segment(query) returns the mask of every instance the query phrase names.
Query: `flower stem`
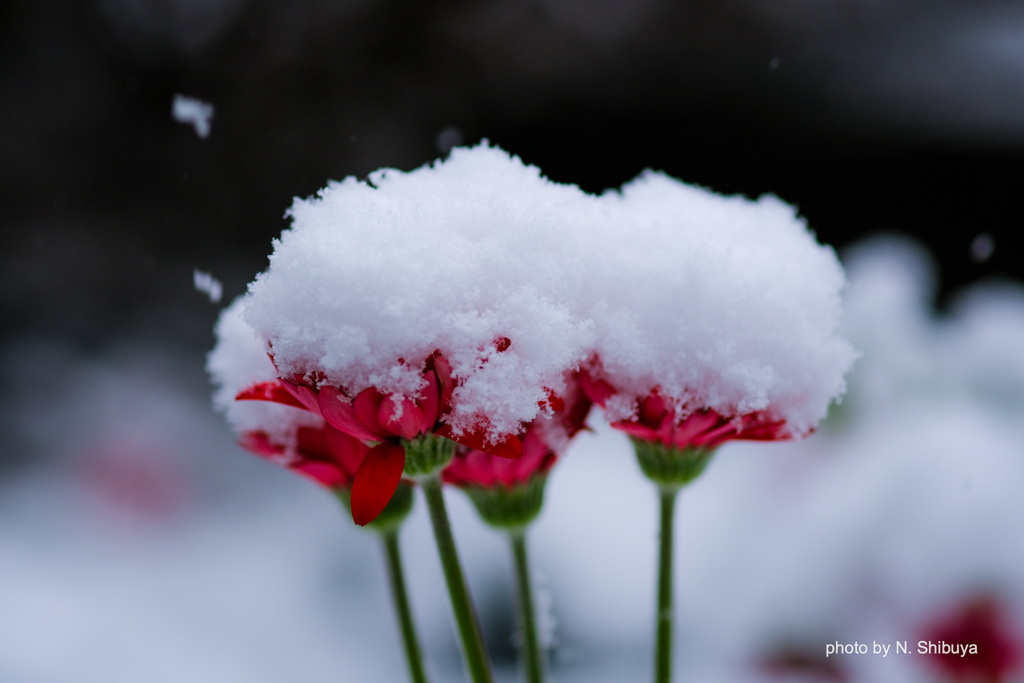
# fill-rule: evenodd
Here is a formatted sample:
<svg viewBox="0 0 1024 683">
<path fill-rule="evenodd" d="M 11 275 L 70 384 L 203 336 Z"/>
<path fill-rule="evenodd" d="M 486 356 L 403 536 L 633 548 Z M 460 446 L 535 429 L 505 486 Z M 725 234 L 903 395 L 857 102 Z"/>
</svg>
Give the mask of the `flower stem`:
<svg viewBox="0 0 1024 683">
<path fill-rule="evenodd" d="M 660 509 L 661 507 L 657 616 L 654 682 L 659 683 L 669 683 L 671 679 L 672 648 L 673 596 L 673 525 L 675 501 L 678 487 L 660 487 Z"/>
<path fill-rule="evenodd" d="M 439 475 L 435 473 L 418 479 L 426 498 L 436 541 L 468 669 L 473 683 L 492 683 L 492 676 L 480 629 L 471 598 L 458 557 L 444 500 Z"/>
<path fill-rule="evenodd" d="M 412 617 L 404 576 L 398 540 L 398 532 L 397 527 L 381 535 L 386 557 L 392 595 L 400 627 L 411 679 L 415 683 L 428 683 L 421 651 Z"/>
<path fill-rule="evenodd" d="M 538 634 L 525 539 L 525 529 L 516 529 L 509 532 L 514 559 L 518 589 L 520 616 L 520 626 L 523 640 L 521 653 L 523 666 L 528 683 L 542 683 L 544 679 L 544 670 L 543 651 L 540 646 Z"/>
</svg>

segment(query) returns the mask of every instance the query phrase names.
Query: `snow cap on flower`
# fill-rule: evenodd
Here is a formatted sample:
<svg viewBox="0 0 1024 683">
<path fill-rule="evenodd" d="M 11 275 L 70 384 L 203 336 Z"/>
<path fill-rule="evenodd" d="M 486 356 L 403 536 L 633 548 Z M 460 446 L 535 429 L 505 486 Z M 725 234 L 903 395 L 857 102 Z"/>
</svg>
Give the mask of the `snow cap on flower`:
<svg viewBox="0 0 1024 683">
<path fill-rule="evenodd" d="M 805 435 L 825 415 L 829 402 L 844 392 L 844 375 L 857 354 L 838 334 L 844 273 L 832 249 L 818 244 L 794 209 L 771 195 L 755 201 L 718 195 L 658 173 L 647 172 L 618 191 L 600 197 L 606 217 L 595 232 L 583 307 L 595 326 L 594 354 L 585 369 L 598 388 L 595 400 L 604 405 L 610 422 L 640 419 L 644 400 L 655 396 L 678 422 L 701 411 L 728 420 L 753 414 L 759 430 L 776 423 L 784 426 L 773 438 Z M 745 425 L 737 418 L 741 438 Z"/>
<path fill-rule="evenodd" d="M 444 421 L 456 435 L 483 429 L 491 444 L 517 432 L 540 413 L 549 393 L 562 391 L 562 372 L 579 362 L 588 341 L 589 323 L 577 317 L 569 304 L 580 290 L 580 256 L 567 252 L 564 237 L 573 222 L 584 220 L 580 205 L 593 200 L 573 186 L 559 185 L 542 178 L 539 170 L 485 143 L 471 149 L 454 149 L 448 159 L 407 173 L 389 169 L 375 171 L 366 182 L 351 178 L 331 183 L 313 198 L 296 200 L 288 213 L 293 225 L 275 242 L 269 268 L 250 287 L 244 318 L 268 340 L 282 378 L 301 377 L 316 388 L 335 386 L 352 399 L 367 389 L 412 400 L 421 399 L 431 380 L 423 371 L 436 352 L 449 366 L 455 385 Z"/>
</svg>

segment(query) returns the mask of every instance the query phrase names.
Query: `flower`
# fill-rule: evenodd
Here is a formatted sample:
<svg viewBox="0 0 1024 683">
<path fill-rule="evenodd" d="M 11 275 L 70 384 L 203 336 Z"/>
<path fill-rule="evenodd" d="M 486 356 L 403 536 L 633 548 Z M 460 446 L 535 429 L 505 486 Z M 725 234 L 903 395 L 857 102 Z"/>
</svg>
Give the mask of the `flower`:
<svg viewBox="0 0 1024 683">
<path fill-rule="evenodd" d="M 452 462 L 442 471 L 442 480 L 446 483 L 461 487 L 470 486 L 492 487 L 497 486 L 511 487 L 526 482 L 536 474 L 546 474 L 554 464 L 557 456 L 543 437 L 539 418 L 528 426 L 521 440 L 523 451 L 522 457 L 517 460 L 499 457 L 479 450 L 465 447 L 458 448 Z"/>
<path fill-rule="evenodd" d="M 581 389 L 572 372 L 565 372 L 566 387 L 561 397 L 549 391 L 548 398 L 541 407 L 549 410 L 549 415 L 542 415 L 527 425 L 521 438 L 523 456 L 517 460 L 496 457 L 479 449 L 463 446 L 457 450 L 453 460 L 443 472 L 443 481 L 456 486 L 509 487 L 524 483 L 537 474 L 547 474 L 559 455 L 564 451 L 572 437 L 585 428 L 585 421 L 592 404 L 590 397 Z"/>
<path fill-rule="evenodd" d="M 285 443 L 265 431 L 257 429 L 243 432 L 239 438 L 239 445 L 252 453 L 292 470 L 330 489 L 344 502 L 351 507 L 353 498 L 359 499 L 359 487 L 390 487 L 391 492 L 383 506 L 365 524 L 373 523 L 377 531 L 385 531 L 392 528 L 403 520 L 411 508 L 411 491 L 408 486 L 401 488 L 401 469 L 393 483 L 388 477 L 395 477 L 393 463 L 404 456 L 400 448 L 391 444 L 381 444 L 374 448 L 354 437 L 333 427 L 321 419 L 313 416 L 285 389 L 281 381 L 258 383 L 242 391 L 236 396 L 236 400 L 261 400 L 292 406 L 319 423 L 313 426 L 294 421 Z M 376 449 L 382 455 L 366 469 L 367 455 Z M 403 491 L 403 496 L 395 496 L 395 490 Z M 362 478 L 356 477 L 362 472 Z"/>
<path fill-rule="evenodd" d="M 952 612 L 941 618 L 926 631 L 924 644 L 936 646 L 929 649 L 928 655 L 934 665 L 952 681 L 989 681 L 996 683 L 1007 680 L 1008 675 L 1019 666 L 1022 656 L 1021 643 L 1009 627 L 997 601 L 989 596 L 981 596 L 962 605 Z M 950 644 L 951 648 L 942 648 L 943 644 Z M 961 648 L 967 649 L 965 655 Z"/>
<path fill-rule="evenodd" d="M 421 375 L 425 385 L 415 399 L 393 393 L 385 394 L 373 387 L 366 388 L 352 399 L 342 390 L 328 384 L 315 385 L 301 376 L 280 380 L 275 384 L 262 384 L 243 391 L 235 398 L 270 401 L 303 408 L 323 418 L 334 431 L 362 441 L 377 442 L 376 446 L 368 449 L 352 480 L 351 509 L 355 523 L 361 526 L 373 521 L 387 505 L 402 478 L 406 462 L 406 445 L 421 437 L 431 435 L 449 439 L 467 448 L 503 458 L 519 460 L 523 454 L 523 445 L 516 435 L 508 435 L 501 441 L 489 443 L 483 426 L 472 432 L 456 434 L 444 420 L 451 407 L 451 398 L 457 383 L 452 377 L 449 364 L 438 351 L 427 358 Z M 509 347 L 510 341 L 502 337 L 496 343 L 499 352 Z"/>
<path fill-rule="evenodd" d="M 676 407 L 677 402 L 663 395 L 657 386 L 645 396 L 632 398 L 636 411 L 627 419 L 612 421 L 612 426 L 634 438 L 678 449 L 694 448 L 712 449 L 729 440 L 747 440 L 764 441 L 785 440 L 791 437 L 784 420 L 773 418 L 770 411 L 764 410 L 733 416 L 725 416 L 713 409 L 705 407 L 694 410 L 680 417 Z M 621 397 L 616 388 L 605 379 L 594 377 L 587 369 L 580 370 L 578 380 L 582 389 L 593 402 L 604 407 L 612 397 Z"/>
<path fill-rule="evenodd" d="M 537 418 L 527 425 L 521 438 L 523 455 L 517 460 L 503 458 L 475 449 L 464 446 L 458 448 L 451 462 L 442 472 L 442 480 L 465 490 L 470 496 L 484 520 L 497 527 L 523 527 L 538 514 L 543 501 L 543 487 L 546 476 L 573 436 L 584 428 L 586 418 L 592 405 L 590 398 L 579 388 L 571 373 L 567 372 L 564 398 L 550 392 L 547 400 L 543 402 L 549 413 Z"/>
</svg>

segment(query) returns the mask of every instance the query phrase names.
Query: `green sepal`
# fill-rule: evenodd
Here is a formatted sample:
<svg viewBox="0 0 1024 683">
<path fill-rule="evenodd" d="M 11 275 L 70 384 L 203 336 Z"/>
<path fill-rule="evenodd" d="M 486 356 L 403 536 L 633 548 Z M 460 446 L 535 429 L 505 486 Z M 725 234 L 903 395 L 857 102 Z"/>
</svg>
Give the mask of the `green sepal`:
<svg viewBox="0 0 1024 683">
<path fill-rule="evenodd" d="M 512 530 L 525 528 L 538 516 L 543 504 L 546 474 L 536 474 L 526 482 L 508 487 L 501 485 L 488 487 L 473 485 L 462 487 L 476 507 L 482 519 L 491 526 L 501 529 Z"/>
<path fill-rule="evenodd" d="M 680 448 L 631 437 L 639 465 L 645 476 L 663 489 L 676 490 L 694 480 L 704 471 L 714 452 L 714 448 L 685 447 Z"/>
<path fill-rule="evenodd" d="M 441 469 L 450 462 L 455 453 L 456 443 L 449 439 L 428 433 L 422 434 L 411 440 L 403 440 L 402 444 L 406 451 L 406 460 L 404 470 L 404 475 L 415 478 L 433 474 Z"/>
<path fill-rule="evenodd" d="M 380 515 L 364 527 L 382 535 L 396 530 L 402 523 L 411 511 L 414 498 L 412 484 L 403 480 L 399 484 L 391 499 Z M 351 513 L 351 488 L 343 487 L 332 490 L 347 511 Z"/>
</svg>

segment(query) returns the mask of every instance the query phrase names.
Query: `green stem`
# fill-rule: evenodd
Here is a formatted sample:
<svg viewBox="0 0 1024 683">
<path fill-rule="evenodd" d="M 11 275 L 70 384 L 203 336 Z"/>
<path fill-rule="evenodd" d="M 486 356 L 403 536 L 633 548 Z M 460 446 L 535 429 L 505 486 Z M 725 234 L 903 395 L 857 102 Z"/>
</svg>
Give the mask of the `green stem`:
<svg viewBox="0 0 1024 683">
<path fill-rule="evenodd" d="M 472 601 L 459 561 L 444 500 L 439 477 L 437 473 L 418 479 L 426 498 L 436 541 L 468 669 L 473 683 L 492 683 L 492 675 Z"/>
<path fill-rule="evenodd" d="M 671 679 L 673 603 L 673 525 L 675 500 L 678 489 L 674 487 L 662 487 L 660 491 L 660 505 L 661 509 L 657 614 L 657 626 L 654 683 L 669 683 Z"/>
<path fill-rule="evenodd" d="M 405 583 L 396 527 L 381 535 L 386 557 L 392 595 L 400 627 L 411 679 L 415 683 L 428 683 L 421 651 L 413 621 Z"/>
<path fill-rule="evenodd" d="M 509 532 L 514 559 L 518 589 L 520 616 L 520 624 L 523 640 L 521 653 L 523 666 L 528 683 L 542 683 L 544 679 L 544 669 L 543 652 L 539 642 L 526 546 L 525 537 L 525 529 L 517 529 Z"/>
</svg>

